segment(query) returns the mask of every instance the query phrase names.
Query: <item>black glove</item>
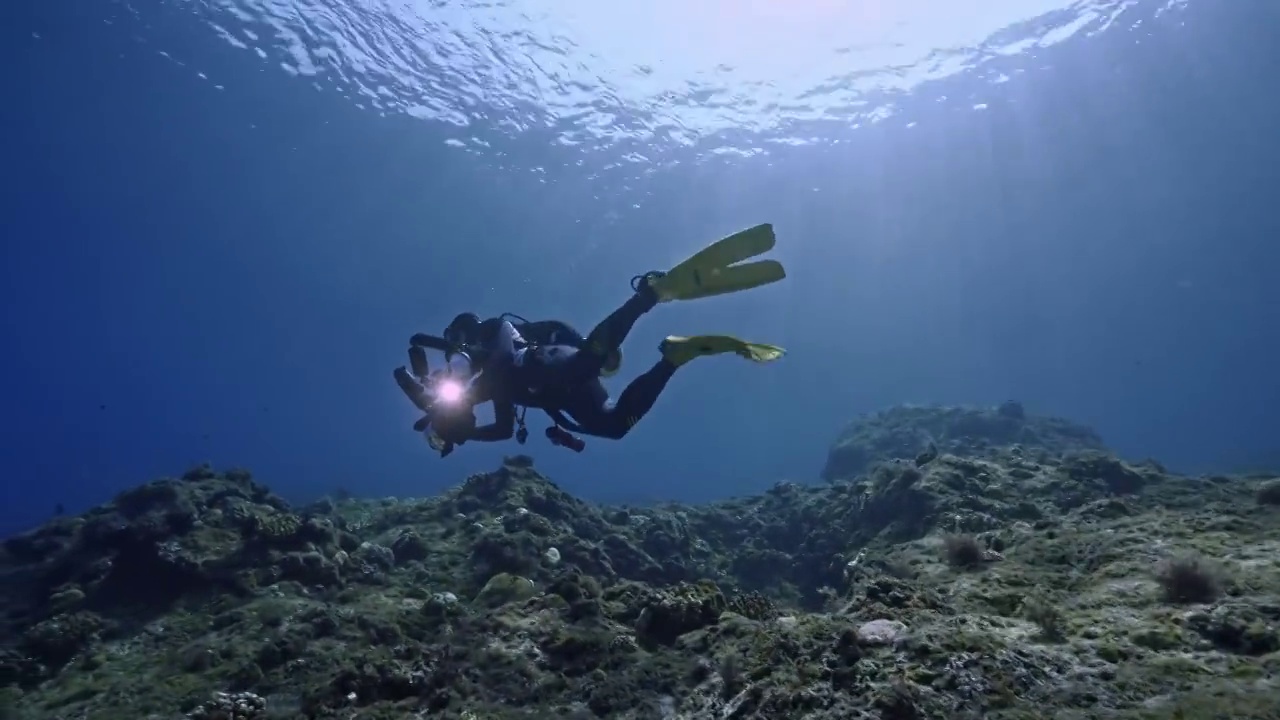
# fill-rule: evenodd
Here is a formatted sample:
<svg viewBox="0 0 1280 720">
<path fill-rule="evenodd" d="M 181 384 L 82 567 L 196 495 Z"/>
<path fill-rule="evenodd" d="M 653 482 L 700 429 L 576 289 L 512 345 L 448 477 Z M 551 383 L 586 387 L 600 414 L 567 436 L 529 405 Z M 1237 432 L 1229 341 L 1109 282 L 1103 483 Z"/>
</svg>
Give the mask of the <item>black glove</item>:
<svg viewBox="0 0 1280 720">
<path fill-rule="evenodd" d="M 404 394 L 419 410 L 428 411 L 431 406 L 431 398 L 426 394 L 426 390 L 416 378 L 405 368 L 401 366 L 396 368 L 393 372 L 393 377 Z"/>
<path fill-rule="evenodd" d="M 436 434 L 447 443 L 459 445 L 463 444 L 469 439 L 477 424 L 477 420 L 474 411 L 470 409 L 453 411 L 448 414 L 436 413 L 432 419 L 434 429 Z"/>
<path fill-rule="evenodd" d="M 413 428 L 416 433 L 424 433 L 432 423 L 433 419 L 437 421 L 434 428 L 435 434 L 444 440 L 457 444 L 463 444 L 469 438 L 470 432 L 474 430 L 476 423 L 474 412 L 469 412 L 466 417 L 445 419 L 429 414 L 425 415 L 414 423 Z"/>
<path fill-rule="evenodd" d="M 448 457 L 454 450 L 457 444 L 440 437 L 438 431 L 434 436 L 429 438 L 431 447 L 439 452 L 441 458 Z M 429 414 L 416 421 L 413 427 L 415 432 L 420 434 L 426 431 L 431 422 L 431 417 Z"/>
</svg>

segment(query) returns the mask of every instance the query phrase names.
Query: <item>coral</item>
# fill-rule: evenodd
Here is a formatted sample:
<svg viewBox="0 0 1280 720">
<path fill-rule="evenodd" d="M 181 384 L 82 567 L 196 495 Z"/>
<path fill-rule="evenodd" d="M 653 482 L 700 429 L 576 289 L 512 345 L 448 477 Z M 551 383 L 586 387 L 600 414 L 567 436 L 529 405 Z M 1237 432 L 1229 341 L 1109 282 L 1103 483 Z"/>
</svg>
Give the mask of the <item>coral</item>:
<svg viewBox="0 0 1280 720">
<path fill-rule="evenodd" d="M 1163 591 L 1164 596 L 1169 602 L 1180 603 L 1207 603 L 1217 599 L 1221 592 L 1220 571 L 1212 566 L 1203 558 L 1192 555 L 1187 555 L 1170 559 L 1161 564 L 1156 577 Z"/>
<path fill-rule="evenodd" d="M 249 515 L 248 526 L 249 531 L 260 536 L 269 543 L 282 543 L 287 542 L 301 529 L 301 521 L 295 514 L 284 512 L 265 512 Z"/>
<path fill-rule="evenodd" d="M 777 617 L 779 612 L 774 601 L 757 591 L 753 591 L 745 594 L 734 594 L 727 603 L 727 609 L 745 617 L 756 620 L 771 620 Z"/>
<path fill-rule="evenodd" d="M 961 535 L 949 535 L 944 538 L 943 545 L 945 557 L 950 565 L 960 568 L 972 568 L 982 564 L 984 557 L 984 551 L 978 540 L 972 536 L 960 534 Z"/>
<path fill-rule="evenodd" d="M 679 636 L 715 623 L 722 612 L 728 608 L 724 595 L 714 583 L 704 581 L 696 584 L 681 584 L 673 588 L 656 593 L 647 601 L 636 622 L 636 638 L 662 643 L 669 643 Z"/>
<path fill-rule="evenodd" d="M 267 704 L 264 698 L 249 692 L 231 694 L 218 692 L 213 698 L 187 715 L 190 720 L 257 720 L 266 717 Z"/>
<path fill-rule="evenodd" d="M 780 483 L 759 495 L 700 505 L 600 507 L 571 496 L 517 455 L 431 499 L 343 499 L 291 507 L 245 472 L 201 467 L 121 493 L 110 503 L 5 540 L 0 555 L 0 718 L 218 718 L 528 718 L 883 720 L 887 718 L 1155 718 L 1192 717 L 1273 718 L 1280 694 L 1268 680 L 1280 669 L 1280 568 L 1275 555 L 1280 516 L 1269 508 L 1270 477 L 1183 478 L 1152 462 L 1126 462 L 1107 452 L 1092 431 L 1007 404 L 992 409 L 896 408 L 854 425 L 833 448 L 826 485 Z"/>
</svg>

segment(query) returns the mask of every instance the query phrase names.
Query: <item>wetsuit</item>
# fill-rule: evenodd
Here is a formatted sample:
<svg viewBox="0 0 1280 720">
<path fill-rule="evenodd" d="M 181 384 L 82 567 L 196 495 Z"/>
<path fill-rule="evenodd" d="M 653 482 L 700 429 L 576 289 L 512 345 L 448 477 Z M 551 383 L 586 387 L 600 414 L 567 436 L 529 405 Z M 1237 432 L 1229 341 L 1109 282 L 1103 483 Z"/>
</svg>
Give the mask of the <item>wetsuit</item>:
<svg viewBox="0 0 1280 720">
<path fill-rule="evenodd" d="M 496 441 L 511 438 L 515 431 L 516 405 L 542 409 L 570 431 L 612 439 L 622 438 L 648 412 L 676 370 L 676 365 L 664 359 L 629 384 L 615 403 L 611 403 L 608 393 L 598 377 L 609 353 L 620 346 L 638 318 L 657 304 L 656 296 L 646 288 L 637 293 L 595 328 L 580 347 L 561 344 L 526 346 L 512 324 L 499 318 L 482 323 L 484 355 L 481 372 L 471 387 L 472 402 L 493 401 L 495 423 L 477 428 L 467 438 L 480 441 Z"/>
<path fill-rule="evenodd" d="M 566 323 L 554 320 L 518 322 L 515 326 L 518 333 L 531 344 L 544 345 L 569 345 L 575 347 L 581 347 L 587 340 L 571 326 Z"/>
</svg>

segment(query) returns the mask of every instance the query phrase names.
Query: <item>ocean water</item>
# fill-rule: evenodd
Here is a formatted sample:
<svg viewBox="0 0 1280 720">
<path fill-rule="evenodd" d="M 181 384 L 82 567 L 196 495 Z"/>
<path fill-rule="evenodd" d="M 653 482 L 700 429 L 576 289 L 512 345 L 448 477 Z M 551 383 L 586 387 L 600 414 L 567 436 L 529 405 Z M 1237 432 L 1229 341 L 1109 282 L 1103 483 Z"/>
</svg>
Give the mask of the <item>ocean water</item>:
<svg viewBox="0 0 1280 720">
<path fill-rule="evenodd" d="M 1279 5 L 1263 0 L 1146 0 L 563 2 L 143 0 L 85 3 L 12 0 L 0 8 L 4 100 L 0 102 L 2 403 L 0 528 L 9 531 L 45 518 L 59 504 L 72 513 L 127 487 L 204 461 L 248 467 L 286 498 L 309 498 L 341 487 L 361 495 L 427 495 L 522 450 L 569 491 L 599 500 L 707 499 L 756 491 L 781 479 L 814 480 L 839 429 L 855 415 L 901 403 L 997 403 L 1007 399 L 1095 426 L 1117 451 L 1192 472 L 1280 465 L 1280 300 L 1275 279 L 1280 258 Z M 668 267 L 712 239 L 760 222 L 774 222 L 788 280 L 750 293 L 658 307 L 632 332 L 614 392 L 653 361 L 663 335 L 725 332 L 788 347 L 788 357 L 767 367 L 719 357 L 682 368 L 653 412 L 623 441 L 592 440 L 581 456 L 545 444 L 535 420 L 529 446 L 469 444 L 441 461 L 409 427 L 417 416 L 390 379 L 412 332 L 437 332 L 461 310 L 563 319 L 585 330 L 627 297 L 632 274 Z"/>
</svg>

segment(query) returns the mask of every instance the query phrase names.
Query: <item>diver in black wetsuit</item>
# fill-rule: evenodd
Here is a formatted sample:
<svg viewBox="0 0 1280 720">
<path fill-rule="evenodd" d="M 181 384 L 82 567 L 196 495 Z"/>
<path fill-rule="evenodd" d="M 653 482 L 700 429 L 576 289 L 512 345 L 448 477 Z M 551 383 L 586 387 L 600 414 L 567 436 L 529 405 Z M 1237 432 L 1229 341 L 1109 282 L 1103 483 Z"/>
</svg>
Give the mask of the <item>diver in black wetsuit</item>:
<svg viewBox="0 0 1280 720">
<path fill-rule="evenodd" d="M 411 345 L 448 352 L 465 351 L 473 355 L 483 353 L 485 343 L 482 337 L 486 332 L 495 332 L 497 323 L 509 319 L 515 332 L 513 338 L 516 349 L 532 345 L 540 346 L 561 345 L 581 348 L 588 340 L 569 324 L 556 320 L 530 321 L 513 313 L 504 313 L 497 317 L 482 322 L 476 313 L 464 312 L 455 317 L 445 329 L 440 338 L 419 333 L 411 338 Z M 619 370 L 622 360 L 621 348 L 617 347 L 608 353 L 600 373 L 600 377 L 611 377 Z"/>
<path fill-rule="evenodd" d="M 564 323 L 563 344 L 529 345 L 508 319 L 495 318 L 481 322 L 460 316 L 450 328 L 458 331 L 450 340 L 467 346 L 481 371 L 468 389 L 468 403 L 494 402 L 494 423 L 472 429 L 463 437 L 448 437 L 451 442 L 507 440 L 515 435 L 518 406 L 542 409 L 567 430 L 610 439 L 620 439 L 648 412 L 678 367 L 702 353 L 676 352 L 674 347 L 647 372 L 636 378 L 613 404 L 599 378 L 607 358 L 618 348 L 639 317 L 658 304 L 657 296 L 646 286 L 641 286 L 634 296 L 593 330 L 584 342 L 571 344 L 577 335 Z"/>
<path fill-rule="evenodd" d="M 504 317 L 481 321 L 472 312 L 457 316 L 442 338 L 416 334 L 411 340 L 411 359 L 424 348 L 464 351 L 469 364 L 467 387 L 461 402 L 434 403 L 414 428 L 431 430 L 447 446 L 442 455 L 468 440 L 491 442 L 515 437 L 522 443 L 527 436 L 518 407 L 543 409 L 557 424 L 546 433 L 554 443 L 581 451 L 582 443 L 564 430 L 620 440 L 646 415 L 678 368 L 697 357 L 731 352 L 760 364 L 781 358 L 785 350 L 776 346 L 749 342 L 726 335 L 668 336 L 659 347 L 663 358 L 629 384 L 614 403 L 598 378 L 615 372 L 621 361 L 621 345 L 639 317 L 661 302 L 693 299 L 741 291 L 784 279 L 786 273 L 777 261 L 741 262 L 773 248 L 773 227 L 765 223 L 717 241 L 669 271 L 647 273 L 632 279 L 633 296 L 584 338 L 566 324 L 553 321 L 515 325 Z M 415 398 L 423 374 L 415 371 L 414 378 L 401 367 L 395 372 L 403 390 L 420 408 L 428 403 Z M 494 404 L 494 423 L 477 428 L 473 408 L 486 401 Z M 430 400 L 443 396 L 424 391 L 420 399 Z"/>
<path fill-rule="evenodd" d="M 414 428 L 421 431 L 431 425 L 443 443 L 442 456 L 466 441 L 494 442 L 517 437 L 522 443 L 527 435 L 516 407 L 535 408 L 545 411 L 555 423 L 546 436 L 554 443 L 580 452 L 585 446 L 572 432 L 620 440 L 647 414 L 678 368 L 697 357 L 732 352 L 756 362 L 769 362 L 781 356 L 783 349 L 724 336 L 667 337 L 660 346 L 662 358 L 627 386 L 614 404 L 599 378 L 606 362 L 615 356 L 636 321 L 660 301 L 648 283 L 648 275 L 633 283 L 634 295 L 583 338 L 561 323 L 571 334 L 563 338 L 575 344 L 534 344 L 527 341 L 511 322 L 502 317 L 481 321 L 471 313 L 460 316 L 445 333 L 449 340 L 416 334 L 410 341 L 416 347 L 464 349 L 477 373 L 469 381 L 464 406 L 433 408 Z M 473 406 L 492 401 L 494 408 L 494 423 L 476 427 Z M 397 369 L 397 380 L 405 371 Z"/>
</svg>

